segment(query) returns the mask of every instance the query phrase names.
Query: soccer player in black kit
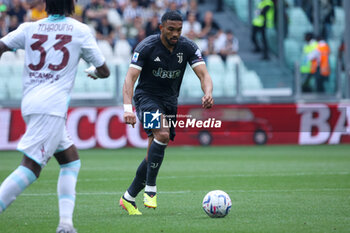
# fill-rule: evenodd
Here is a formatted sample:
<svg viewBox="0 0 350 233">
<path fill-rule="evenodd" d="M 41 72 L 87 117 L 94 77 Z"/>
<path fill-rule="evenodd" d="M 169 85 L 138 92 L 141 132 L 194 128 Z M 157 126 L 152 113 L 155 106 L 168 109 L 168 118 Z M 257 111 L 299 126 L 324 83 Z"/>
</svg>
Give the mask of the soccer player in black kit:
<svg viewBox="0 0 350 233">
<path fill-rule="evenodd" d="M 203 108 L 211 108 L 213 104 L 212 91 L 213 87 L 211 78 L 208 72 L 200 51 L 196 44 L 190 40 L 181 36 L 182 25 L 183 21 L 181 15 L 175 11 L 169 11 L 162 16 L 160 28 L 161 33 L 157 35 L 152 35 L 141 41 L 135 49 L 129 69 L 126 76 L 123 88 L 124 114 L 124 122 L 133 126 L 136 122 L 136 117 L 132 109 L 132 100 L 134 85 L 139 77 L 139 82 L 135 90 L 134 101 L 139 120 L 143 123 L 144 112 L 153 112 L 157 114 L 161 117 L 161 122 L 169 123 L 163 120 L 164 117 L 168 120 L 167 116 L 176 116 L 177 112 L 177 101 L 181 84 L 187 63 L 190 65 L 200 80 L 203 93 L 202 102 Z M 156 178 L 164 156 L 164 152 L 170 139 L 174 141 L 175 133 L 175 129 L 161 126 L 159 129 L 145 129 L 149 139 L 147 154 L 145 158 L 141 163 L 136 171 L 136 175 L 132 183 L 120 200 L 120 205 L 131 215 L 139 215 L 143 214 L 136 208 L 135 199 L 139 192 L 145 188 L 144 199 L 144 206 L 151 208 L 157 208 L 157 197 Z"/>
</svg>

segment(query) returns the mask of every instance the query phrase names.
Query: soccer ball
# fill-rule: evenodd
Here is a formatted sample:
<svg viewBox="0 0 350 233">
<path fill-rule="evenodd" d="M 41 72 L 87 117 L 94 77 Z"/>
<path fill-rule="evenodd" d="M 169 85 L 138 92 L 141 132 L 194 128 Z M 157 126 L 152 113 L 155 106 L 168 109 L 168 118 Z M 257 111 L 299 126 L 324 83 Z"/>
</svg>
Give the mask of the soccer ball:
<svg viewBox="0 0 350 233">
<path fill-rule="evenodd" d="M 202 205 L 204 210 L 207 215 L 213 218 L 221 218 L 226 216 L 229 212 L 231 208 L 232 204 L 231 200 L 227 193 L 223 191 L 219 190 L 215 190 L 206 194 L 206 195 L 203 200 Z"/>
</svg>

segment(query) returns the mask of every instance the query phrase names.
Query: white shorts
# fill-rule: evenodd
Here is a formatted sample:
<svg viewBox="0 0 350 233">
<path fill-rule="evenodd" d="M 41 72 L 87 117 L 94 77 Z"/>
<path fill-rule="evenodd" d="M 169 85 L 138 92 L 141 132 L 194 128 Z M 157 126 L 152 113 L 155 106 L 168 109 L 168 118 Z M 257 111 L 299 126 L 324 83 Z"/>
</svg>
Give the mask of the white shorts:
<svg viewBox="0 0 350 233">
<path fill-rule="evenodd" d="M 73 142 L 70 138 L 66 129 L 65 123 L 66 119 L 62 117 L 44 114 L 31 114 L 23 117 L 27 127 L 25 134 L 22 137 L 18 144 L 17 149 L 23 153 L 28 157 L 33 160 L 37 163 L 42 167 L 46 165 L 48 161 L 53 155 L 55 153 L 66 149 L 73 145 Z"/>
</svg>

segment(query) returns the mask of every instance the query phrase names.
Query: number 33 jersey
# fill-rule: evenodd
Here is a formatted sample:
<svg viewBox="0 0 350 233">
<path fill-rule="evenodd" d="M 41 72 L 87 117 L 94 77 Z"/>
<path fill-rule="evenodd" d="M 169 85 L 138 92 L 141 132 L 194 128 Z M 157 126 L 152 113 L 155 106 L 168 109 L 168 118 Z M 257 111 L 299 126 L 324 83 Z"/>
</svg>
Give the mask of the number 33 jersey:
<svg viewBox="0 0 350 233">
<path fill-rule="evenodd" d="M 47 114 L 65 117 L 67 111 L 71 91 L 73 87 L 79 59 L 81 58 L 97 67 L 104 65 L 105 60 L 88 26 L 72 18 L 63 16 L 57 17 L 49 16 L 49 17 L 35 22 L 23 23 L 18 28 L 1 39 L 4 44 L 11 49 L 25 49 L 25 62 L 23 74 L 23 95 L 21 107 L 22 111 L 22 115 L 37 114 Z"/>
</svg>

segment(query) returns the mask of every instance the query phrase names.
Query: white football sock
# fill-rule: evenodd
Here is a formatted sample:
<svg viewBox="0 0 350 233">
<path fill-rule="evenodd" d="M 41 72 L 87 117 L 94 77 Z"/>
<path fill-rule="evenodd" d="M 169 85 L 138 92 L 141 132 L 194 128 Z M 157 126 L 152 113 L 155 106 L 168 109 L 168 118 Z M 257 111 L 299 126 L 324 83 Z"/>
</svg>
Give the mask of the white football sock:
<svg viewBox="0 0 350 233">
<path fill-rule="evenodd" d="M 124 194 L 124 198 L 129 201 L 135 202 L 135 197 L 132 197 L 128 192 L 127 190 Z"/>
<path fill-rule="evenodd" d="M 156 193 L 157 191 L 157 190 L 156 186 L 152 186 L 146 185 L 145 188 L 145 192 L 152 192 Z"/>
<path fill-rule="evenodd" d="M 4 211 L 16 198 L 19 194 L 23 192 L 28 186 L 34 182 L 37 178 L 33 172 L 29 169 L 28 168 L 23 166 L 19 166 L 16 170 L 11 173 L 3 182 L 0 187 L 0 213 Z"/>
<path fill-rule="evenodd" d="M 75 203 L 75 195 L 76 197 L 75 189 L 78 175 L 81 164 L 80 159 L 60 166 L 61 167 L 59 176 L 58 181 L 57 188 L 59 203 L 59 208 L 60 224 L 73 226 L 73 214 Z"/>
</svg>

